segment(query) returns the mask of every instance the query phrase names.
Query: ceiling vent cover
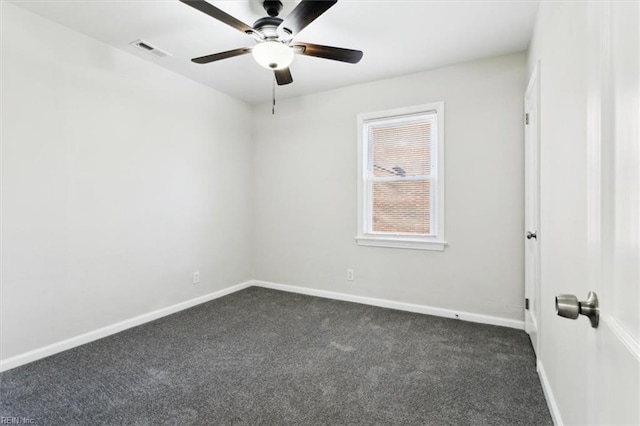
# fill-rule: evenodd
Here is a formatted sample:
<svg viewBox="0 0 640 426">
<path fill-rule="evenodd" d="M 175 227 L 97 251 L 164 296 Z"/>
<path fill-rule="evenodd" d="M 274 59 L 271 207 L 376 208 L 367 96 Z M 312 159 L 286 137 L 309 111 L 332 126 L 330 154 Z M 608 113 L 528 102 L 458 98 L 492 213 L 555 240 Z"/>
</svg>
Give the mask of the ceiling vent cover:
<svg viewBox="0 0 640 426">
<path fill-rule="evenodd" d="M 129 44 L 143 51 L 148 54 L 153 56 L 157 58 L 163 58 L 168 56 L 172 56 L 171 54 L 163 50 L 156 47 L 150 43 L 140 39 Z"/>
</svg>

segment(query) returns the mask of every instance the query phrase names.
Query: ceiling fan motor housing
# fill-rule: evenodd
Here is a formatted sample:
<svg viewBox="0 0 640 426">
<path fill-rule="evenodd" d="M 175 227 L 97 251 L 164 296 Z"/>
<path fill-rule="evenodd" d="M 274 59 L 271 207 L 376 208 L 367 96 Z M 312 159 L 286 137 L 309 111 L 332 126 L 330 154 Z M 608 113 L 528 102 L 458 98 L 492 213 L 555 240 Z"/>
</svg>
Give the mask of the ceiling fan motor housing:
<svg viewBox="0 0 640 426">
<path fill-rule="evenodd" d="M 275 17 L 267 17 L 261 18 L 256 21 L 253 26 L 254 30 L 258 32 L 263 36 L 265 40 L 276 40 L 281 39 L 281 41 L 285 41 L 290 40 L 291 36 L 291 32 L 287 29 L 283 28 L 281 33 L 278 32 L 278 28 L 283 21 L 283 19 L 273 16 Z"/>
</svg>

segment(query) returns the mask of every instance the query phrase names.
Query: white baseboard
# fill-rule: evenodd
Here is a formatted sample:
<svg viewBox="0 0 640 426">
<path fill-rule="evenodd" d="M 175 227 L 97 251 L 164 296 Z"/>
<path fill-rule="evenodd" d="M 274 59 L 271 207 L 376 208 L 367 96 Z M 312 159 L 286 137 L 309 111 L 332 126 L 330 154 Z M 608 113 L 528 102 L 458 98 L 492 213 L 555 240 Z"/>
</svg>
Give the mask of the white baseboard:
<svg viewBox="0 0 640 426">
<path fill-rule="evenodd" d="M 539 359 L 537 362 L 537 370 L 542 386 L 546 401 L 550 411 L 554 425 L 559 426 L 563 426 L 563 424 L 557 404 L 549 383 L 548 379 L 542 363 Z"/>
<path fill-rule="evenodd" d="M 255 286 L 296 293 L 369 305 L 411 312 L 443 317 L 458 319 L 472 322 L 495 325 L 524 330 L 524 321 L 515 320 L 471 313 L 408 303 L 335 292 L 263 281 L 255 280 L 251 284 Z"/>
<path fill-rule="evenodd" d="M 125 330 L 160 318 L 192 307 L 224 296 L 246 288 L 252 285 L 252 281 L 247 281 L 215 292 L 160 309 L 132 318 L 49 345 L 21 354 L 0 361 L 0 372 L 8 370 L 55 354 L 114 334 Z"/>
</svg>

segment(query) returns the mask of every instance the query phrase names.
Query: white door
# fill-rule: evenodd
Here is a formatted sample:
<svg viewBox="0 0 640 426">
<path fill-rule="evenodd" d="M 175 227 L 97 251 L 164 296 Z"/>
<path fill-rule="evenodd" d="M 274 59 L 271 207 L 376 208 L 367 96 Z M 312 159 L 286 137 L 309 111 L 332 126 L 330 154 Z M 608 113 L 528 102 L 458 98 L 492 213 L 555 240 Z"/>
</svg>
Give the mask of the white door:
<svg viewBox="0 0 640 426">
<path fill-rule="evenodd" d="M 588 9 L 590 36 L 588 47 L 588 186 L 587 190 L 588 212 L 589 278 L 579 299 L 584 299 L 588 290 L 596 291 L 600 300 L 600 322 L 598 328 L 589 333 L 583 349 L 589 370 L 584 379 L 589 390 L 587 403 L 584 408 L 595 424 L 609 425 L 618 424 L 640 425 L 640 299 L 640 144 L 639 140 L 640 104 L 640 2 L 628 2 L 591 2 Z"/>
<path fill-rule="evenodd" d="M 539 223 L 539 136 L 538 126 L 539 120 L 538 108 L 539 86 L 539 67 L 535 66 L 526 91 L 524 104 L 525 116 L 525 227 L 523 233 L 525 260 L 525 330 L 529 334 L 534 351 L 538 354 L 538 342 L 539 324 L 540 276 L 539 261 L 540 257 L 538 240 L 540 236 Z"/>
</svg>

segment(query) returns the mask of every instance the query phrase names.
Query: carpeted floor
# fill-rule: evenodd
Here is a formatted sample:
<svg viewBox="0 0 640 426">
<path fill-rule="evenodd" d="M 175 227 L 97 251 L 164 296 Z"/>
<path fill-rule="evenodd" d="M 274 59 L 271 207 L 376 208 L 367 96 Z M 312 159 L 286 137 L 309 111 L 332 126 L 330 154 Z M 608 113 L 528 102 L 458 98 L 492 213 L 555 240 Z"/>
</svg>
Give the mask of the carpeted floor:
<svg viewBox="0 0 640 426">
<path fill-rule="evenodd" d="M 33 424 L 70 425 L 353 425 L 552 425 L 535 367 L 535 359 L 527 336 L 523 331 L 361 305 L 252 287 L 179 313 L 0 374 L 0 416 L 33 419 Z"/>
</svg>

